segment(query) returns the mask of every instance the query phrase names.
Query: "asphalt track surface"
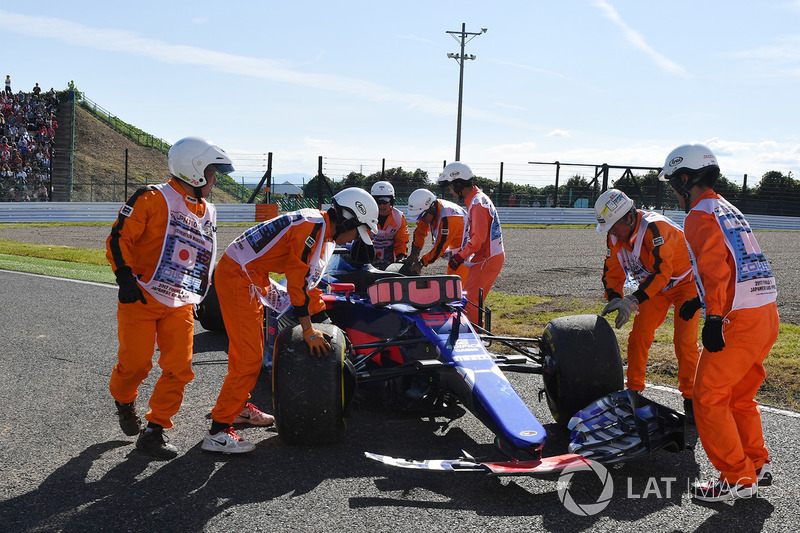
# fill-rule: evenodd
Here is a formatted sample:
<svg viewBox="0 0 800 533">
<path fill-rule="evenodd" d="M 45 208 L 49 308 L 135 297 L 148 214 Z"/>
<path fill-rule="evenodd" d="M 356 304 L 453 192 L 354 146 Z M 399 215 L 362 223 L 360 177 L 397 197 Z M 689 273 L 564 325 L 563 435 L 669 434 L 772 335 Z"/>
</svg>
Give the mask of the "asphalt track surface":
<svg viewBox="0 0 800 533">
<path fill-rule="evenodd" d="M 107 384 L 116 358 L 116 287 L 0 271 L 0 300 L 2 304 L 0 367 L 0 531 L 345 531 L 797 531 L 800 527 L 800 469 L 795 455 L 800 419 L 796 413 L 765 408 L 762 419 L 775 473 L 775 486 L 762 490 L 758 498 L 731 503 L 693 504 L 686 491 L 691 480 L 716 475 L 693 431 L 687 433 L 693 448 L 677 453 L 663 452 L 610 469 L 613 492 L 607 506 L 594 516 L 577 516 L 559 500 L 559 477 L 490 477 L 482 474 L 421 472 L 387 468 L 364 458 L 363 451 L 417 459 L 457 458 L 462 449 L 478 459 L 503 460 L 489 433 L 471 414 L 458 407 L 433 415 L 393 412 L 365 404 L 353 412 L 344 443 L 325 447 L 297 447 L 284 444 L 273 428 L 242 428 L 241 435 L 256 444 L 256 451 L 236 457 L 201 452 L 201 439 L 226 370 L 227 337 L 196 327 L 194 363 L 195 379 L 188 385 L 183 405 L 168 433 L 181 454 L 171 462 L 154 461 L 134 448 L 132 439 L 121 434 Z M 545 456 L 565 453 L 568 437 L 553 424 L 545 403 L 537 400 L 540 376 L 511 374 L 509 378 L 548 431 Z M 593 473 L 576 474 L 566 492 L 579 504 L 594 504 L 603 488 Z M 268 372 L 262 372 L 252 400 L 270 412 L 271 398 Z M 680 411 L 680 396 L 668 388 L 648 387 L 646 395 Z M 547 249 L 555 269 L 568 269 L 585 257 Z M 158 374 L 157 364 L 140 390 L 139 410 L 143 412 Z M 549 285 L 554 293 L 582 286 L 580 278 L 563 286 Z"/>
</svg>

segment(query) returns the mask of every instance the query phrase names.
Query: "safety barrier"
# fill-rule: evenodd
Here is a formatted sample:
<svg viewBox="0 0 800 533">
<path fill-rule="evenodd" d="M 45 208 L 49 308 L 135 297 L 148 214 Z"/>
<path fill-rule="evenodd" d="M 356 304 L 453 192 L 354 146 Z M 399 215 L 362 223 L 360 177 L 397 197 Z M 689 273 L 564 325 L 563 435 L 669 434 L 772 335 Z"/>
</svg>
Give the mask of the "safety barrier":
<svg viewBox="0 0 800 533">
<path fill-rule="evenodd" d="M 21 222 L 114 222 L 122 203 L 116 202 L 53 202 L 35 203 L 24 202 L 20 203 L 0 203 L 0 223 Z M 588 225 L 596 224 L 593 209 L 559 208 L 518 208 L 500 207 L 498 211 L 502 224 Z M 800 217 L 790 217 L 744 214 L 754 229 L 771 230 L 800 230 Z M 219 222 L 256 222 L 256 204 L 216 204 Z M 664 215 L 681 225 L 685 217 L 684 211 L 664 211 Z M 407 206 L 397 206 L 399 210 L 405 214 Z"/>
<path fill-rule="evenodd" d="M 112 222 L 117 218 L 119 210 L 123 204 L 119 202 L 62 202 L 28 203 L 0 203 L 0 222 Z M 219 222 L 254 222 L 256 210 L 255 204 L 216 204 Z"/>
</svg>

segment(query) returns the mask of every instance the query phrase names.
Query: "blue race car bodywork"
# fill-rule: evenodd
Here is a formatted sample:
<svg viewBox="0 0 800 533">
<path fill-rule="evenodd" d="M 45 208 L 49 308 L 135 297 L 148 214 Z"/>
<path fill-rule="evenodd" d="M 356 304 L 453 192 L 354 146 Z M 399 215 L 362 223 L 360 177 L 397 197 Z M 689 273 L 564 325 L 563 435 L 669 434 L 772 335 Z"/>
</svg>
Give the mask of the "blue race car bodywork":
<svg viewBox="0 0 800 533">
<path fill-rule="evenodd" d="M 455 399 L 494 433 L 497 446 L 510 457 L 512 463 L 478 463 L 468 460 L 414 462 L 367 453 L 368 457 L 394 466 L 446 470 L 472 470 L 515 475 L 548 472 L 565 468 L 581 456 L 574 454 L 542 459 L 541 454 L 547 432 L 505 376 L 508 371 L 542 374 L 549 408 L 560 425 L 565 426 L 574 413 L 599 398 L 622 388 L 622 368 L 616 338 L 605 320 L 591 314 L 553 320 L 540 338 L 495 337 L 487 328 L 470 323 L 463 311 L 468 299 L 443 297 L 421 304 L 405 297 L 376 302 L 374 286 L 388 280 L 401 294 L 430 293 L 431 284 L 449 283 L 456 276 L 410 277 L 350 263 L 345 255 L 335 255 L 324 283 L 326 312 L 332 324 L 315 326 L 334 335 L 332 361 L 320 361 L 309 354 L 289 309 L 283 313 L 267 311 L 267 352 L 273 355 L 273 396 L 279 434 L 296 443 L 327 442 L 341 438 L 353 392 L 378 384 L 408 406 L 435 408 Z M 491 353 L 489 347 L 504 345 L 508 354 Z M 332 389 L 320 386 L 330 382 Z"/>
</svg>

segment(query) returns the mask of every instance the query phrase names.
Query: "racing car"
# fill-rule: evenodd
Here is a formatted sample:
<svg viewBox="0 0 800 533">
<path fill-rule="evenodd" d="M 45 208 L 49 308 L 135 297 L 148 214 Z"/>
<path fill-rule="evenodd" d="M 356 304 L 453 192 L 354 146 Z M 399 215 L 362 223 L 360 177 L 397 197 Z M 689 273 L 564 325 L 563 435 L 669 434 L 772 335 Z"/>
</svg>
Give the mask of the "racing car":
<svg viewBox="0 0 800 533">
<path fill-rule="evenodd" d="M 539 338 L 502 337 L 491 333 L 491 310 L 484 306 L 480 293 L 475 304 L 463 293 L 459 276 L 407 276 L 394 269 L 381 270 L 352 260 L 343 248 L 333 256 L 322 284 L 329 322 L 314 326 L 330 336 L 332 349 L 328 357 L 312 357 L 281 285 L 273 282 L 268 295 L 270 306 L 265 308 L 265 366 L 271 366 L 274 410 L 280 438 L 291 444 L 327 444 L 343 439 L 351 406 L 357 393 L 379 394 L 387 402 L 407 408 L 439 410 L 446 404 L 460 403 L 495 434 L 495 443 L 508 459 L 502 462 L 477 462 L 469 456 L 451 460 L 405 460 L 367 452 L 366 457 L 392 466 L 433 470 L 481 471 L 496 474 L 537 474 L 561 470 L 587 458 L 609 462 L 666 447 L 682 448 L 683 415 L 623 393 L 623 367 L 615 334 L 604 318 L 594 315 L 563 316 L 550 321 Z M 573 431 L 570 454 L 544 458 L 541 453 L 548 433 L 505 376 L 507 372 L 540 374 L 548 407 L 557 425 Z M 213 293 L 198 310 L 198 318 L 205 329 L 220 329 L 222 325 Z M 470 323 L 464 311 L 467 305 L 479 306 L 479 324 Z"/>
</svg>

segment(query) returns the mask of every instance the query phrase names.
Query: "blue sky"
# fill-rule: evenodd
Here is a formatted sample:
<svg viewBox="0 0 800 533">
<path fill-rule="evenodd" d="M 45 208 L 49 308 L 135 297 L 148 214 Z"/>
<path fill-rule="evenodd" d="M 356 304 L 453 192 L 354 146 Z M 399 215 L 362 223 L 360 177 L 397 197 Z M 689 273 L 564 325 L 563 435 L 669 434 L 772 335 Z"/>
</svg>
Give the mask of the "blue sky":
<svg viewBox="0 0 800 533">
<path fill-rule="evenodd" d="M 318 155 L 325 158 L 325 173 L 336 179 L 352 170 L 374 173 L 385 157 L 387 167 L 422 168 L 433 173 L 454 158 L 459 66 L 447 53 L 459 52 L 459 43 L 446 31 L 489 29 L 467 44 L 466 51 L 477 59 L 465 62 L 461 158 L 483 176 L 496 178 L 502 161 L 506 180 L 525 183 L 547 178 L 528 161 L 650 166 L 661 166 L 670 149 L 687 142 L 706 142 L 718 156 L 724 174 L 740 184 L 745 172 L 751 185 L 768 170 L 790 171 L 800 179 L 800 90 L 800 1 L 695 1 L 649 2 L 629 0 L 522 1 L 373 1 L 303 2 L 244 1 L 98 2 L 7 2 L 0 10 L 0 32 L 5 45 L 0 56 L 0 75 L 11 74 L 14 90 L 30 90 L 36 81 L 44 88 L 64 89 L 71 79 L 94 102 L 124 120 L 170 142 L 191 134 L 208 138 L 232 154 L 241 175 L 261 175 L 265 153 L 273 152 L 275 174 L 316 173 Z"/>
</svg>

